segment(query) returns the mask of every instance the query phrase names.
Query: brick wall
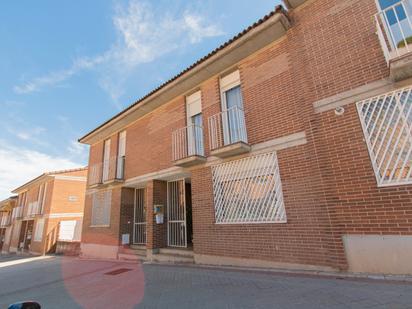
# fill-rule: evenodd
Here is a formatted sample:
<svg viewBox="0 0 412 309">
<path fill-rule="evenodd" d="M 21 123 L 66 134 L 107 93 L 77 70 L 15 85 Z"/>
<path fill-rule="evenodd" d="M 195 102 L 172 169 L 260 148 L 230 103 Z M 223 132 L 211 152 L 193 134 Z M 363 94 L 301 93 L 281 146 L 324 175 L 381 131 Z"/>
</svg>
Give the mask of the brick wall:
<svg viewBox="0 0 412 309">
<path fill-rule="evenodd" d="M 123 188 L 122 191 L 121 201 L 120 220 L 120 224 L 119 241 L 121 241 L 122 234 L 130 234 L 130 244 L 133 240 L 133 235 L 134 213 L 134 189 L 130 188 Z"/>
<path fill-rule="evenodd" d="M 167 182 L 154 180 L 148 183 L 146 191 L 147 211 L 147 249 L 155 249 L 162 248 L 167 246 L 167 215 L 166 211 L 167 199 Z M 165 211 L 163 224 L 157 224 L 156 219 L 154 213 L 153 205 L 163 205 Z"/>
<path fill-rule="evenodd" d="M 374 17 L 376 10 L 375 0 L 311 0 L 291 13 L 292 27 L 283 38 L 240 62 L 237 66 L 240 70 L 249 143 L 254 144 L 302 131 L 306 132 L 307 144 L 278 151 L 278 157 L 288 220 L 287 224 L 229 225 L 214 225 L 214 210 L 210 167 L 203 167 L 192 170 L 192 185 L 194 248 L 196 253 L 211 255 L 251 258 L 281 262 L 328 266 L 345 269 L 347 265 L 341 238 L 345 233 L 408 235 L 412 233 L 411 186 L 378 189 L 354 104 L 347 107 L 344 115 L 338 118 L 333 111 L 316 114 L 313 107 L 315 101 L 388 77 L 389 73 L 375 32 Z M 127 127 L 126 166 L 126 179 L 172 167 L 171 156 L 171 136 L 173 131 L 185 126 L 185 99 L 180 96 Z M 153 205 L 159 203 L 166 205 L 165 182 L 151 181 L 147 184 L 148 249 L 165 246 L 166 224 L 159 226 L 154 224 Z M 202 95 L 205 150 L 209 154 L 207 118 L 221 111 L 219 77 L 215 76 L 199 85 Z M 85 236 L 88 242 L 104 243 L 109 230 L 91 230 L 84 228 Z M 100 162 L 104 144 L 97 143 L 90 148 L 90 162 Z M 118 215 L 115 211 L 117 199 L 112 206 L 112 222 L 118 222 Z M 118 146 L 115 135 L 111 147 Z M 85 216 L 89 221 L 90 211 L 86 210 Z M 86 202 L 86 209 L 90 208 L 90 201 Z"/>
<path fill-rule="evenodd" d="M 113 246 L 119 246 L 120 244 L 119 238 L 120 226 L 121 193 L 122 191 L 121 187 L 111 188 L 112 194 L 111 198 L 112 198 L 110 214 L 110 226 L 106 227 L 91 227 L 92 201 L 92 194 L 87 194 L 86 197 L 84 212 L 84 217 L 82 231 L 82 243 L 103 244 Z"/>
</svg>

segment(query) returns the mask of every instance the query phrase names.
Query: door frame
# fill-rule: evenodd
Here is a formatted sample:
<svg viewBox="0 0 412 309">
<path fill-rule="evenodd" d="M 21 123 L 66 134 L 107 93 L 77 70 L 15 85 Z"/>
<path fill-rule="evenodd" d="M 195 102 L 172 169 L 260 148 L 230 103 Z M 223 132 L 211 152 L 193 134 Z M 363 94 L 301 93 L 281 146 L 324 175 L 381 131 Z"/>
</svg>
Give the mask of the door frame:
<svg viewBox="0 0 412 309">
<path fill-rule="evenodd" d="M 167 184 L 167 246 L 170 247 L 183 248 L 187 248 L 188 246 L 187 235 L 187 226 L 186 205 L 186 178 L 182 178 L 171 181 L 168 181 Z M 184 220 L 170 220 L 171 203 L 171 199 L 169 197 L 170 190 L 169 185 L 170 183 L 174 183 L 175 182 L 183 182 L 183 195 L 182 193 L 183 198 L 184 208 L 183 212 L 184 216 Z M 173 223 L 180 223 L 178 222 L 183 223 L 184 227 L 184 245 L 182 246 L 175 245 L 171 245 L 171 237 L 170 224 Z"/>
<path fill-rule="evenodd" d="M 137 195 L 137 191 L 142 189 L 143 193 L 143 210 L 145 214 L 147 211 L 146 207 L 146 203 L 145 188 L 134 188 L 134 195 L 133 214 L 133 227 L 132 244 L 135 245 L 146 245 L 147 241 L 147 220 L 145 215 L 144 218 L 145 222 L 136 222 L 136 213 Z M 140 242 L 136 242 L 136 225 L 144 225 L 144 230 L 143 228 L 145 241 L 144 243 Z"/>
</svg>

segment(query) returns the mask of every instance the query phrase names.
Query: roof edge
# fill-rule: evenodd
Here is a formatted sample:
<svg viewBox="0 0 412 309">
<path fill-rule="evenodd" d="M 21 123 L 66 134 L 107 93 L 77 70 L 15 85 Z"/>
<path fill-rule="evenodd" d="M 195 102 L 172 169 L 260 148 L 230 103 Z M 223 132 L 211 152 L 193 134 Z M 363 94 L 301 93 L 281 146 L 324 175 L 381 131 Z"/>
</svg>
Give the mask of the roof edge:
<svg viewBox="0 0 412 309">
<path fill-rule="evenodd" d="M 193 70 L 197 68 L 206 61 L 211 59 L 218 53 L 230 48 L 233 45 L 239 41 L 247 34 L 263 24 L 274 16 L 278 14 L 286 18 L 289 23 L 290 19 L 287 10 L 281 5 L 277 5 L 274 10 L 270 12 L 250 26 L 239 33 L 215 49 L 205 56 L 201 58 L 176 75 L 171 78 L 142 97 L 100 125 L 82 137 L 78 139 L 78 142 L 87 144 L 89 139 L 90 138 L 104 128 L 108 126 L 113 122 L 117 120 L 130 111 L 131 111 L 138 107 L 144 102 L 151 99 L 151 97 L 156 95 L 167 86 L 182 79 Z"/>
<path fill-rule="evenodd" d="M 11 193 L 17 194 L 29 186 L 41 180 L 41 179 L 45 179 L 47 177 L 53 177 L 58 174 L 60 174 L 72 172 L 87 170 L 88 169 L 87 165 L 86 167 L 77 168 L 64 170 L 54 171 L 44 173 L 37 177 L 27 182 L 22 185 L 11 191 Z"/>
</svg>

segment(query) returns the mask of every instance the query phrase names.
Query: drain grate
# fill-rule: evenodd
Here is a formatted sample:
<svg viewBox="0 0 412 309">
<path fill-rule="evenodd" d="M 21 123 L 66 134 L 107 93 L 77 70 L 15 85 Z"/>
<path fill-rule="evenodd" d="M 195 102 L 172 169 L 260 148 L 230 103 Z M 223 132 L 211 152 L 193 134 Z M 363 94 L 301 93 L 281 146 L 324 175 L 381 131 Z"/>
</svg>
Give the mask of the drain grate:
<svg viewBox="0 0 412 309">
<path fill-rule="evenodd" d="M 105 273 L 105 275 L 109 275 L 113 276 L 121 274 L 127 272 L 131 271 L 132 269 L 125 268 L 121 268 L 119 269 L 118 269 Z"/>
</svg>

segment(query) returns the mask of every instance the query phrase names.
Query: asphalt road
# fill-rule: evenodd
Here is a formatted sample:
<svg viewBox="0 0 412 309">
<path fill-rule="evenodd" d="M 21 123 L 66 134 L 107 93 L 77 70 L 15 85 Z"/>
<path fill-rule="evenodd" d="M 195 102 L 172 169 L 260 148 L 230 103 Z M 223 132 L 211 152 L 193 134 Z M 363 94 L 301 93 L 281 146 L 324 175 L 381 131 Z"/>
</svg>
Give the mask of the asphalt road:
<svg viewBox="0 0 412 309">
<path fill-rule="evenodd" d="M 70 308 L 227 308 L 382 308 L 412 308 L 412 284 L 408 283 L 367 280 L 341 279 L 306 276 L 251 272 L 182 266 L 172 266 L 145 264 L 82 260 L 75 258 L 49 257 L 41 258 L 28 258 L 0 257 L 0 309 L 7 308 L 8 304 L 21 300 L 34 300 L 40 302 L 43 308 L 63 309 Z"/>
</svg>

